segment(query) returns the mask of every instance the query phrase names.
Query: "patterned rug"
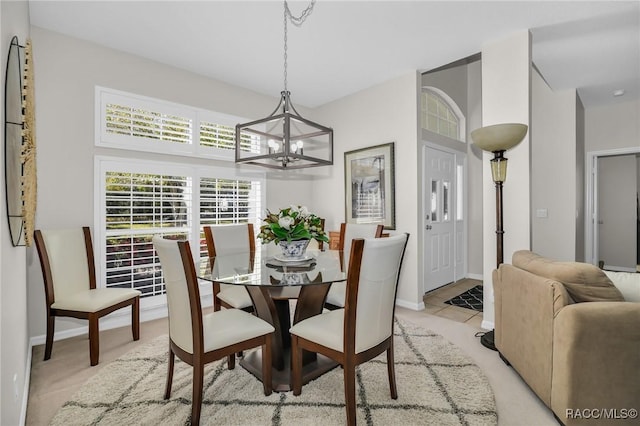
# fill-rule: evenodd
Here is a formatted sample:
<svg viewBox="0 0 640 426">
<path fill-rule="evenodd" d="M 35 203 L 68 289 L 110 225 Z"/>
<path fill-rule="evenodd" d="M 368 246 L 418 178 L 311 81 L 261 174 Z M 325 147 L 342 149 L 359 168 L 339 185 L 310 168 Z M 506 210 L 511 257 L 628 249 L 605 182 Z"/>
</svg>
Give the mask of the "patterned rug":
<svg viewBox="0 0 640 426">
<path fill-rule="evenodd" d="M 444 302 L 448 304 L 481 312 L 483 311 L 483 285 L 478 285 L 474 287 L 451 299 Z"/>
<path fill-rule="evenodd" d="M 485 376 L 459 349 L 441 336 L 423 328 L 396 321 L 395 332 L 395 353 L 397 382 L 399 399 L 390 399 L 385 354 L 357 368 L 357 423 L 370 425 L 497 425 L 497 415 L 493 393 Z M 56 413 L 50 425 L 189 425 L 191 406 L 191 368 L 177 359 L 171 400 L 162 399 L 166 377 L 168 336 L 161 336 L 105 366 L 93 377 Z M 301 395 L 296 397 L 289 392 L 264 396 L 261 383 L 239 366 L 230 371 L 226 367 L 226 361 L 219 361 L 206 366 L 201 424 L 207 425 L 344 425 L 345 413 L 342 370 L 337 368 L 304 386 Z"/>
</svg>

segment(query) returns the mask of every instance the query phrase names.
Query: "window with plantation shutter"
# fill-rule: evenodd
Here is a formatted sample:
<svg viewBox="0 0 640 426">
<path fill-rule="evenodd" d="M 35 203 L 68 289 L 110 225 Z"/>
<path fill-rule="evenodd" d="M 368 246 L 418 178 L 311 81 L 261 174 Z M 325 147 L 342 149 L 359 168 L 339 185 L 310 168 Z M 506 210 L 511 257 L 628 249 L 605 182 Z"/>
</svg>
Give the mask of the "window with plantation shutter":
<svg viewBox="0 0 640 426">
<path fill-rule="evenodd" d="M 206 247 L 202 226 L 244 223 L 253 223 L 256 230 L 261 221 L 260 217 L 262 193 L 261 181 L 224 179 L 219 178 L 201 177 L 200 182 L 199 204 L 200 210 L 201 238 L 200 256 L 206 256 Z"/>
<path fill-rule="evenodd" d="M 96 251 L 101 262 L 100 274 L 106 287 L 133 288 L 143 292 L 142 298 L 164 294 L 164 286 L 159 261 L 153 250 L 152 239 L 154 235 L 190 240 L 194 257 L 205 257 L 207 253 L 203 230 L 204 225 L 247 223 L 259 224 L 263 201 L 263 180 L 240 178 L 229 176 L 214 177 L 214 170 L 200 167 L 139 160 L 135 161 L 104 157 L 97 157 L 97 165 L 100 175 L 100 218 L 102 225 L 98 228 Z"/>
<path fill-rule="evenodd" d="M 105 112 L 105 125 L 107 133 L 140 138 L 161 140 L 170 142 L 187 144 L 191 142 L 192 122 L 189 118 L 166 114 L 164 113 L 115 104 L 107 104 Z"/>
<path fill-rule="evenodd" d="M 232 150 L 235 149 L 235 128 L 218 124 L 206 122 L 200 122 L 200 142 L 201 146 Z"/>
<path fill-rule="evenodd" d="M 191 216 L 191 179 L 186 176 L 178 176 L 120 171 L 105 171 L 105 217 L 106 257 L 105 261 L 106 273 L 106 287 L 115 287 L 134 288 L 140 290 L 144 297 L 164 294 L 164 289 L 159 262 L 155 255 L 151 241 L 155 234 L 169 235 L 173 237 L 185 238 L 189 235 Z"/>
<path fill-rule="evenodd" d="M 96 110 L 101 112 L 97 115 L 96 126 L 96 145 L 111 148 L 162 153 L 201 158 L 206 157 L 227 161 L 235 161 L 235 124 L 248 121 L 245 118 L 214 112 L 156 99 L 100 87 L 96 87 Z M 249 135 L 242 135 L 241 150 L 257 150 Z"/>
<path fill-rule="evenodd" d="M 142 306 L 152 306 L 165 303 L 165 290 L 161 267 L 152 245 L 152 238 L 156 235 L 190 241 L 195 261 L 207 255 L 203 229 L 205 225 L 248 223 L 258 226 L 265 197 L 264 174 L 242 175 L 234 168 L 216 166 L 203 166 L 201 161 L 194 161 L 187 157 L 209 157 L 217 159 L 234 159 L 235 123 L 245 119 L 103 88 L 96 88 L 96 146 L 121 150 L 119 157 L 95 156 L 95 211 L 94 244 L 98 285 L 104 287 L 134 288 L 142 291 Z M 145 152 L 169 154 L 163 162 L 147 160 Z M 252 149 L 251 138 L 243 138 L 243 149 Z"/>
</svg>

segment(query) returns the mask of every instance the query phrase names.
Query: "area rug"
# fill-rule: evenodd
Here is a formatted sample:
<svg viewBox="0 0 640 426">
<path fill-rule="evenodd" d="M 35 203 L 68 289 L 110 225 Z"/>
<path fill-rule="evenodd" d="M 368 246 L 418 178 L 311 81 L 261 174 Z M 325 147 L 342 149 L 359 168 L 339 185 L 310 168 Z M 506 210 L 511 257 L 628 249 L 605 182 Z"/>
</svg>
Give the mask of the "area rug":
<svg viewBox="0 0 640 426">
<path fill-rule="evenodd" d="M 448 304 L 481 312 L 483 311 L 483 285 L 478 285 L 444 302 Z"/>
<path fill-rule="evenodd" d="M 395 322 L 395 353 L 398 399 L 391 400 L 384 355 L 357 367 L 357 424 L 373 425 L 497 425 L 497 415 L 494 396 L 487 379 L 477 366 L 456 347 L 441 336 L 412 324 Z M 165 401 L 163 395 L 166 377 L 168 336 L 161 336 L 105 366 L 65 403 L 52 420 L 51 425 L 189 425 L 191 409 L 191 367 L 177 360 L 171 398 Z M 208 425 L 342 425 L 346 422 L 342 371 L 339 367 L 304 386 L 298 398 L 290 392 L 278 393 L 265 397 L 260 382 L 238 365 L 233 371 L 226 368 L 226 361 L 219 361 L 206 366 L 201 424 Z"/>
</svg>

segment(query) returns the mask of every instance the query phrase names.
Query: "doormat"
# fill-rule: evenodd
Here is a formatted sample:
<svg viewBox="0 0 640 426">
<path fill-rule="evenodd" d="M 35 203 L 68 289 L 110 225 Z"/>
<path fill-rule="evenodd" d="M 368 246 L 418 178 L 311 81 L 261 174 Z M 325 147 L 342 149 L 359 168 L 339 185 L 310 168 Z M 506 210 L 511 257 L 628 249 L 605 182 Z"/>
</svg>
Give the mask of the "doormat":
<svg viewBox="0 0 640 426">
<path fill-rule="evenodd" d="M 483 311 L 483 285 L 478 285 L 450 299 L 444 302 L 444 303 L 481 312 Z"/>
</svg>

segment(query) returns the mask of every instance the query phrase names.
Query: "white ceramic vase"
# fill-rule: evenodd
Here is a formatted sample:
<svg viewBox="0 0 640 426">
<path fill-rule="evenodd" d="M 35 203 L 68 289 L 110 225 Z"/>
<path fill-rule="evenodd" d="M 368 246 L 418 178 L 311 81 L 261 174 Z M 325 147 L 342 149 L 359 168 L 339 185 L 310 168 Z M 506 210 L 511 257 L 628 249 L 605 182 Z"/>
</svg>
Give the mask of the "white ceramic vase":
<svg viewBox="0 0 640 426">
<path fill-rule="evenodd" d="M 283 257 L 293 260 L 296 259 L 303 259 L 305 255 L 306 250 L 310 240 L 306 239 L 307 240 L 284 241 L 280 241 L 279 245 L 281 249 Z"/>
</svg>

